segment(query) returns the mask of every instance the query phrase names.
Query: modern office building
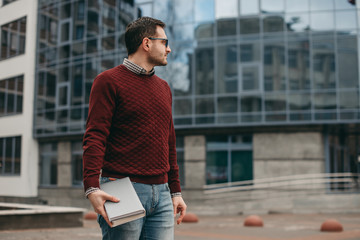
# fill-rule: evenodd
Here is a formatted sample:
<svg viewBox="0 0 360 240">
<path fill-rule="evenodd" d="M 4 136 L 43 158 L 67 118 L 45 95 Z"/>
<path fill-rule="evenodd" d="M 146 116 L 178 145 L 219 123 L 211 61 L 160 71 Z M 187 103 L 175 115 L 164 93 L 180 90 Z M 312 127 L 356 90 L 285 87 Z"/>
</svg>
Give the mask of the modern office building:
<svg viewBox="0 0 360 240">
<path fill-rule="evenodd" d="M 0 35 L 1 42 L 0 55 L 0 190 L 0 196 L 33 197 L 37 197 L 38 181 L 38 146 L 37 142 L 33 137 L 34 92 L 35 80 L 35 69 L 37 29 L 36 25 L 37 13 L 37 2 L 25 0 L 2 0 L 0 3 L 0 26 L 1 30 Z"/>
<path fill-rule="evenodd" d="M 32 162 L 31 183 L 38 183 L 39 189 L 32 192 L 50 204 L 83 206 L 82 193 L 82 138 L 85 128 L 90 90 L 94 77 L 101 72 L 122 63 L 126 53 L 123 36 L 127 23 L 141 16 L 150 16 L 161 19 L 167 24 L 166 31 L 172 51 L 168 66 L 156 68 L 156 74 L 168 81 L 173 91 L 173 114 L 177 138 L 177 150 L 183 188 L 186 196 L 200 199 L 205 185 L 314 173 L 360 173 L 359 152 L 360 135 L 359 42 L 360 12 L 356 5 L 346 0 L 106 0 L 40 0 L 33 2 L 27 10 L 33 9 L 34 15 L 26 16 L 27 26 L 35 29 L 34 21 L 37 10 L 37 31 L 33 30 L 31 38 L 36 40 L 36 59 L 29 68 L 29 72 L 35 71 L 36 84 L 28 83 L 25 74 L 23 80 L 30 93 L 24 95 L 24 104 L 28 104 L 27 111 L 31 110 L 28 125 L 34 119 L 32 127 L 26 126 L 26 131 L 33 130 L 33 139 L 28 134 L 26 144 L 23 136 L 10 128 L 1 131 L 4 143 L 20 141 L 17 136 L 22 136 L 21 169 Z M 0 71 L 0 85 L 8 82 L 11 77 L 16 77 L 15 82 L 21 82 L 21 74 Z M 20 115 L 0 117 L 1 123 L 6 121 L 18 131 L 23 125 L 12 120 Z M 5 54 L 1 53 L 0 69 L 21 57 L 3 60 L 3 56 L 11 55 L 11 49 Z M 0 14 L 1 27 L 19 18 Z M 0 8 L 4 12 L 16 7 L 24 1 L 18 0 Z M 2 49 L 6 48 L 7 39 L 1 30 Z M 5 171 L 2 167 L 0 182 L 5 184 Z M 5 86 L 4 95 L 13 92 Z M 21 179 L 26 170 L 16 175 Z M 34 47 L 26 46 L 26 54 Z M 335 187 L 328 192 L 339 192 Z M 26 41 L 33 44 L 27 34 Z M 12 195 L 10 188 L 5 195 Z"/>
</svg>

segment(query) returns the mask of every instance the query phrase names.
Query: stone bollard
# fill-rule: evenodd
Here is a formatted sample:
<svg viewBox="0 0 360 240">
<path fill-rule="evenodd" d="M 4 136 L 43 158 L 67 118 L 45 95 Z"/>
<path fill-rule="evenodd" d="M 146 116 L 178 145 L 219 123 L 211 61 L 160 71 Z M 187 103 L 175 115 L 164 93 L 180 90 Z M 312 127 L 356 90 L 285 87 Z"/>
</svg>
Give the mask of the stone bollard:
<svg viewBox="0 0 360 240">
<path fill-rule="evenodd" d="M 187 223 L 197 223 L 199 220 L 196 214 L 192 213 L 186 213 L 186 214 L 183 219 L 182 222 Z"/>
<path fill-rule="evenodd" d="M 251 215 L 247 217 L 244 221 L 244 226 L 249 227 L 263 227 L 264 223 L 263 225 L 263 221 L 260 216 L 255 215 Z"/>
<path fill-rule="evenodd" d="M 88 212 L 84 215 L 84 219 L 87 220 L 96 220 L 97 218 L 97 214 L 94 212 Z"/>
<path fill-rule="evenodd" d="M 325 221 L 324 221 L 321 226 L 321 231 L 326 232 L 341 232 L 343 231 L 343 227 L 341 223 L 340 223 L 335 219 L 329 219 Z"/>
</svg>

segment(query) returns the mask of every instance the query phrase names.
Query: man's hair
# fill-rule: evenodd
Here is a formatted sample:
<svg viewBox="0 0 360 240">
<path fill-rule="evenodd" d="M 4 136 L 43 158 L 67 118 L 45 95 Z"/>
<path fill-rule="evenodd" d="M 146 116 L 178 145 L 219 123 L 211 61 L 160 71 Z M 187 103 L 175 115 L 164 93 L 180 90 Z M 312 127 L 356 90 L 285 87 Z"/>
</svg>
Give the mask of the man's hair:
<svg viewBox="0 0 360 240">
<path fill-rule="evenodd" d="M 159 26 L 163 28 L 165 28 L 165 23 L 157 19 L 156 19 L 149 17 L 142 17 L 132 22 L 127 26 L 125 34 L 125 42 L 128 54 L 129 55 L 135 53 L 145 37 L 152 37 L 156 34 L 156 30 L 157 26 Z"/>
</svg>

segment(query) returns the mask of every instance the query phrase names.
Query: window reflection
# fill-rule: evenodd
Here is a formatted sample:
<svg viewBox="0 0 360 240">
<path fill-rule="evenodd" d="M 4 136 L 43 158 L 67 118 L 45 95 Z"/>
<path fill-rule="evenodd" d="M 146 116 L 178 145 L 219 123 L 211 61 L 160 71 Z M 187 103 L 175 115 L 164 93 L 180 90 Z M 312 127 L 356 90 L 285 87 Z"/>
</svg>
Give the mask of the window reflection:
<svg viewBox="0 0 360 240">
<path fill-rule="evenodd" d="M 333 10 L 334 8 L 333 0 L 311 0 L 310 3 L 310 10 L 314 11 L 323 10 Z"/>
<path fill-rule="evenodd" d="M 289 109 L 292 110 L 310 110 L 311 108 L 311 97 L 310 93 L 290 93 L 292 94 L 288 94 Z"/>
<path fill-rule="evenodd" d="M 238 81 L 237 70 L 238 66 L 237 59 L 237 50 L 236 45 L 233 45 L 229 46 L 224 46 L 218 47 L 218 92 L 221 93 L 228 93 L 237 92 L 238 90 Z"/>
<path fill-rule="evenodd" d="M 315 109 L 323 110 L 336 109 L 337 104 L 336 103 L 336 93 L 334 92 L 330 92 L 332 93 L 315 93 L 314 96 L 314 105 Z"/>
<path fill-rule="evenodd" d="M 258 1 L 250 0 L 240 0 L 240 13 L 241 15 L 245 15 L 258 14 L 259 12 L 259 5 Z"/>
<path fill-rule="evenodd" d="M 359 96 L 358 92 L 354 91 L 340 91 L 339 94 L 340 109 L 358 109 L 359 107 Z"/>
<path fill-rule="evenodd" d="M 214 113 L 214 99 L 212 98 L 199 98 L 197 99 L 196 100 L 196 114 L 210 114 Z"/>
<path fill-rule="evenodd" d="M 218 112 L 221 113 L 234 113 L 238 112 L 237 101 L 238 103 L 237 97 L 224 97 L 222 98 L 218 98 Z"/>
<path fill-rule="evenodd" d="M 285 111 L 286 109 L 286 98 L 285 94 L 268 94 L 266 95 L 265 96 L 265 111 L 269 112 L 280 111 Z"/>
<path fill-rule="evenodd" d="M 261 11 L 264 13 L 269 13 L 273 12 L 275 13 L 284 12 L 284 0 L 261 0 Z"/>
<path fill-rule="evenodd" d="M 285 82 L 285 51 L 284 44 L 280 43 L 265 43 L 264 46 L 264 87 L 265 91 L 274 91 L 285 90 L 286 87 Z"/>
<path fill-rule="evenodd" d="M 215 0 L 216 10 L 216 19 L 227 18 L 236 18 L 238 15 L 238 0 L 229 0 L 225 1 L 221 0 Z"/>
<path fill-rule="evenodd" d="M 251 43 L 241 44 L 240 47 L 240 60 L 242 63 L 249 62 L 256 62 L 260 60 L 260 44 L 257 42 L 253 42 L 255 43 Z"/>
<path fill-rule="evenodd" d="M 292 90 L 297 90 L 310 89 L 310 66 L 309 41 L 305 40 L 304 41 L 288 42 L 288 67 L 289 89 Z"/>
<path fill-rule="evenodd" d="M 223 36 L 236 35 L 236 20 L 234 19 L 228 19 L 226 20 L 218 20 L 217 23 L 217 35 L 219 36 Z"/>
<path fill-rule="evenodd" d="M 311 13 L 311 29 L 314 31 L 326 31 L 333 30 L 334 28 L 334 19 L 333 12 L 313 12 L 315 13 Z"/>
<path fill-rule="evenodd" d="M 258 34 L 260 31 L 260 19 L 257 17 L 253 17 L 255 18 L 246 18 L 240 19 L 240 33 L 243 34 Z"/>
<path fill-rule="evenodd" d="M 196 94 L 213 94 L 214 92 L 214 49 L 212 48 L 206 48 L 202 49 L 197 49 L 195 54 L 196 60 L 196 71 L 195 69 L 196 76 L 195 74 L 196 80 L 195 78 L 196 84 Z"/>
<path fill-rule="evenodd" d="M 242 96 L 241 99 L 241 112 L 245 113 L 260 112 L 262 111 L 262 107 L 261 98 L 260 96 Z"/>
<path fill-rule="evenodd" d="M 264 33 L 279 32 L 283 32 L 284 30 L 284 18 L 281 16 L 265 16 L 264 20 L 263 18 L 263 23 Z"/>
<path fill-rule="evenodd" d="M 347 9 L 356 9 L 356 6 L 353 4 L 352 4 L 348 1 L 339 0 L 335 0 L 335 8 L 336 10 L 340 9 L 338 10 L 342 9 L 340 10 Z"/>
<path fill-rule="evenodd" d="M 215 16 L 214 1 L 215 0 L 195 0 L 195 21 L 199 22 L 206 21 L 213 21 Z"/>
<path fill-rule="evenodd" d="M 174 100 L 174 115 L 176 116 L 187 115 L 191 115 L 192 113 L 192 103 L 191 99 L 176 99 L 178 100 Z"/>
<path fill-rule="evenodd" d="M 286 0 L 286 8 L 287 12 L 304 12 L 309 10 L 309 3 L 308 1 L 290 0 Z"/>
<path fill-rule="evenodd" d="M 349 37 L 347 38 L 341 38 L 337 40 L 337 49 L 338 47 L 337 55 L 338 59 L 337 60 L 338 66 L 339 88 L 359 88 L 359 83 L 358 79 L 359 75 L 358 70 L 358 55 L 357 41 L 356 37 Z"/>
<path fill-rule="evenodd" d="M 332 89 L 336 87 L 335 74 L 335 63 L 334 42 L 333 37 L 328 36 L 330 37 L 326 39 L 317 39 L 313 41 L 313 73 L 314 89 Z"/>
<path fill-rule="evenodd" d="M 310 27 L 309 14 L 305 13 L 301 14 L 287 14 L 286 17 L 286 27 L 288 32 L 302 32 L 309 31 L 310 29 Z"/>
<path fill-rule="evenodd" d="M 210 38 L 214 36 L 214 23 L 202 23 L 204 24 L 199 24 L 196 26 L 195 27 L 195 38 L 197 39 Z"/>
<path fill-rule="evenodd" d="M 175 11 L 174 12 L 175 21 L 173 21 L 177 23 L 192 22 L 194 19 L 194 0 L 176 0 L 173 2 Z"/>
<path fill-rule="evenodd" d="M 339 11 L 337 12 L 336 13 L 336 29 L 339 30 L 345 30 L 356 29 L 357 25 L 357 22 L 356 11 Z"/>
<path fill-rule="evenodd" d="M 243 91 L 247 91 L 258 90 L 260 89 L 259 74 L 259 67 L 255 65 L 256 66 L 247 66 L 242 67 L 242 87 Z"/>
</svg>

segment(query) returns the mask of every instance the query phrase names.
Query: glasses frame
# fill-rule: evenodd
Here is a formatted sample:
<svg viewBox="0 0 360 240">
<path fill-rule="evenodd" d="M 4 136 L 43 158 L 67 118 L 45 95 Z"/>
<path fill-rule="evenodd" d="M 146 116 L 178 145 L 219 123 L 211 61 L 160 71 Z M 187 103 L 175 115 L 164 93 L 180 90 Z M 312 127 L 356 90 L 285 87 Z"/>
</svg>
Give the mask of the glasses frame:
<svg viewBox="0 0 360 240">
<path fill-rule="evenodd" d="M 169 40 L 165 38 L 160 38 L 148 37 L 148 39 L 153 40 L 161 40 L 165 41 L 165 47 L 167 48 L 169 44 Z"/>
</svg>

